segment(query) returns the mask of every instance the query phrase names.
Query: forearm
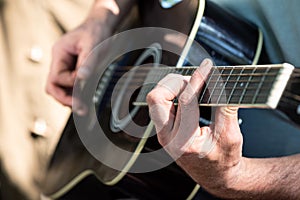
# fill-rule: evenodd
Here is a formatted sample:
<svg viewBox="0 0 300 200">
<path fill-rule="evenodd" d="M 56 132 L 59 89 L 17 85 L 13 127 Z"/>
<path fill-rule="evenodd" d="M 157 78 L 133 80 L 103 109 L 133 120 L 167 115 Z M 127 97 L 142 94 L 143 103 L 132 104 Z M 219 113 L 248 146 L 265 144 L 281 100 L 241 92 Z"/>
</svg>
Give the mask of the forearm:
<svg viewBox="0 0 300 200">
<path fill-rule="evenodd" d="M 241 168 L 240 172 L 237 176 L 236 182 L 233 186 L 234 191 L 237 195 L 233 198 L 247 199 L 251 198 L 256 199 L 300 199 L 300 155 L 293 155 L 295 156 L 290 156 L 278 158 L 273 158 L 255 159 L 243 158 L 241 164 Z"/>
<path fill-rule="evenodd" d="M 95 20 L 100 21 L 108 28 L 114 29 L 121 20 L 128 12 L 136 2 L 136 0 L 95 0 L 95 1 L 91 9 L 87 18 L 89 20 Z"/>
<path fill-rule="evenodd" d="M 214 114 L 214 122 L 209 126 L 199 127 L 198 120 L 200 116 L 198 102 L 199 97 L 213 64 L 210 60 L 205 59 L 191 77 L 188 82 L 182 76 L 168 76 L 159 82 L 155 88 L 147 95 L 147 101 L 151 118 L 155 126 L 159 142 L 171 156 L 175 159 L 177 164 L 184 170 L 200 185 L 213 195 L 226 199 L 300 199 L 300 154 L 298 155 L 276 158 L 270 158 L 254 159 L 242 157 L 242 150 L 243 140 L 238 121 L 238 107 L 218 107 Z M 175 109 L 173 102 L 174 98 L 178 98 L 178 105 Z"/>
<path fill-rule="evenodd" d="M 200 168 L 203 170 L 197 172 L 195 171 L 191 173 L 192 169 L 187 169 L 194 180 L 204 187 L 209 192 L 219 197 L 227 199 L 300 199 L 300 155 L 293 155 L 295 156 L 290 156 L 278 158 L 261 158 L 263 159 L 242 158 L 239 164 L 228 170 L 222 170 L 222 172 L 215 172 L 209 171 L 210 175 L 204 174 L 211 169 Z"/>
</svg>

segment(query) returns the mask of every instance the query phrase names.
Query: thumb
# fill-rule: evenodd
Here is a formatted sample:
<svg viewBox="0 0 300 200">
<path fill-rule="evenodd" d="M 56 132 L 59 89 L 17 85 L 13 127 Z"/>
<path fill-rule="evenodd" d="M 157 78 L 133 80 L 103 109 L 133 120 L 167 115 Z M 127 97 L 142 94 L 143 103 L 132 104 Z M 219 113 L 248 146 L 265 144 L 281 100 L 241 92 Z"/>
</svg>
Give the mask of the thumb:
<svg viewBox="0 0 300 200">
<path fill-rule="evenodd" d="M 113 42 L 110 40 L 105 40 L 100 42 L 90 41 L 86 42 L 82 45 L 82 49 L 79 55 L 78 54 L 77 67 L 77 77 L 80 79 L 85 80 L 91 76 L 99 66 L 101 68 L 108 66 L 111 63 L 113 59 L 110 55 L 110 47 Z"/>
<path fill-rule="evenodd" d="M 240 130 L 238 122 L 238 107 L 235 107 L 228 106 L 224 107 L 220 107 L 216 109 L 215 117 L 215 121 L 214 132 L 218 138 L 219 136 L 223 137 L 231 137 L 231 136 L 235 137 L 237 135 L 235 134 L 240 134 Z"/>
<path fill-rule="evenodd" d="M 83 84 L 84 86 L 86 80 L 91 76 L 92 72 L 92 66 L 88 63 L 92 63 L 89 60 L 91 56 L 89 56 L 91 51 L 90 52 L 89 48 L 84 48 L 78 55 L 76 67 L 77 71 L 76 74 L 76 78 L 73 90 L 73 94 L 72 95 L 73 99 L 72 104 L 72 111 L 80 116 L 83 116 L 87 114 L 88 110 L 88 106 L 84 103 L 83 90 Z"/>
<path fill-rule="evenodd" d="M 77 78 L 84 80 L 86 80 L 91 74 L 93 69 L 92 66 L 93 61 L 94 63 L 92 56 L 90 56 L 91 50 L 84 49 L 78 56 L 77 63 L 76 69 L 77 67 Z"/>
</svg>

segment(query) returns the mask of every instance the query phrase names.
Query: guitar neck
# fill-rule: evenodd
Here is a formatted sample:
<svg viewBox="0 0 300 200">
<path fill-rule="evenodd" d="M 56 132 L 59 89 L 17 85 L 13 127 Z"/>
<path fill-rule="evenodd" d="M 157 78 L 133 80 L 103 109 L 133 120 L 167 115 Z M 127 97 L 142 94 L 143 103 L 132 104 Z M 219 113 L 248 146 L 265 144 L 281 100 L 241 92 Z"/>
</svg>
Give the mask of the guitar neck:
<svg viewBox="0 0 300 200">
<path fill-rule="evenodd" d="M 283 64 L 259 65 L 229 66 L 217 66 L 212 68 L 201 93 L 198 101 L 200 106 L 222 106 L 229 105 L 243 107 L 272 108 L 276 108 L 294 68 L 292 65 L 285 63 Z M 138 106 L 147 106 L 146 97 L 147 95 L 163 77 L 170 73 L 180 74 L 186 76 L 190 76 L 198 67 L 184 67 L 180 68 L 168 67 L 160 67 L 151 69 L 147 77 L 144 85 L 141 89 L 139 94 L 134 104 Z"/>
</svg>

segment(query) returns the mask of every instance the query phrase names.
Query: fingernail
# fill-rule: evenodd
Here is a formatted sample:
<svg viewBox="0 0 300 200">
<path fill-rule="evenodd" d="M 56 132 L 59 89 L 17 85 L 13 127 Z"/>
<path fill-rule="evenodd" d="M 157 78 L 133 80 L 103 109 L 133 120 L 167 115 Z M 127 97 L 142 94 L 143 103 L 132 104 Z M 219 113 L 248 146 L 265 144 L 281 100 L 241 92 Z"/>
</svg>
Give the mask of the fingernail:
<svg viewBox="0 0 300 200">
<path fill-rule="evenodd" d="M 208 76 L 213 66 L 212 63 L 213 62 L 209 59 L 207 59 L 201 63 L 200 67 L 197 68 L 198 73 L 201 74 L 202 77 L 205 78 Z"/>
<path fill-rule="evenodd" d="M 207 58 L 205 59 L 204 59 L 202 63 L 201 62 L 200 66 L 204 66 L 211 65 L 212 67 L 213 63 L 212 60 L 208 58 Z"/>
</svg>

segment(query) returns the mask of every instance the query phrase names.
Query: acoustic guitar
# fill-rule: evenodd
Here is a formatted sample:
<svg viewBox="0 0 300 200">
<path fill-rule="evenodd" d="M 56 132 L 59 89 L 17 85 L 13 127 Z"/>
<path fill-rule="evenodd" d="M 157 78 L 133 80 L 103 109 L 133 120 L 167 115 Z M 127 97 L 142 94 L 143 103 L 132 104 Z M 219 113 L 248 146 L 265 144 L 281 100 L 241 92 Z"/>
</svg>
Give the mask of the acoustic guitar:
<svg viewBox="0 0 300 200">
<path fill-rule="evenodd" d="M 262 33 L 258 28 L 222 9 L 210 1 L 198 0 L 185 0 L 169 9 L 163 9 L 157 0 L 148 0 L 139 2 L 138 10 L 134 10 L 133 18 L 124 20 L 128 24 L 121 27 L 119 32 L 139 27 L 149 31 L 142 36 L 150 40 L 148 48 L 140 49 L 119 56 L 112 61 L 106 64 L 91 78 L 98 81 L 87 81 L 82 88 L 82 94 L 88 99 L 89 113 L 84 117 L 73 114 L 68 121 L 50 164 L 43 186 L 43 193 L 51 198 L 58 199 L 89 175 L 94 175 L 103 184 L 128 194 L 133 197 L 141 199 L 192 199 L 200 187 L 182 170 L 173 161 L 158 143 L 153 126 L 149 117 L 145 97 L 155 84 L 169 73 L 177 73 L 190 76 L 203 59 L 199 54 L 199 49 L 193 45 L 195 41 L 201 45 L 216 64 L 211 73 L 199 100 L 199 105 L 204 109 L 216 106 L 231 105 L 243 107 L 251 107 L 279 109 L 287 113 L 296 123 L 300 123 L 299 110 L 300 94 L 295 92 L 299 85 L 300 72 L 289 64 L 265 64 L 267 59 L 264 53 Z M 151 36 L 155 35 L 153 26 L 175 31 L 168 32 L 157 37 L 152 41 Z M 164 51 L 164 47 L 170 45 L 177 48 L 180 54 Z M 209 124 L 210 111 L 207 111 L 207 118 L 199 119 L 202 124 Z M 178 36 L 177 32 L 188 36 L 180 40 L 176 37 L 170 40 L 170 35 Z M 120 44 L 115 41 L 109 45 L 112 50 L 120 48 Z M 132 124 L 137 124 L 141 129 L 129 131 Z M 95 90 L 90 95 L 90 90 L 86 89 L 96 84 Z M 97 131 L 100 126 L 103 133 L 100 139 Z M 126 43 L 132 45 L 137 41 L 133 38 Z M 159 56 L 159 63 L 155 62 Z M 152 66 L 154 62 L 158 66 Z"/>
</svg>

